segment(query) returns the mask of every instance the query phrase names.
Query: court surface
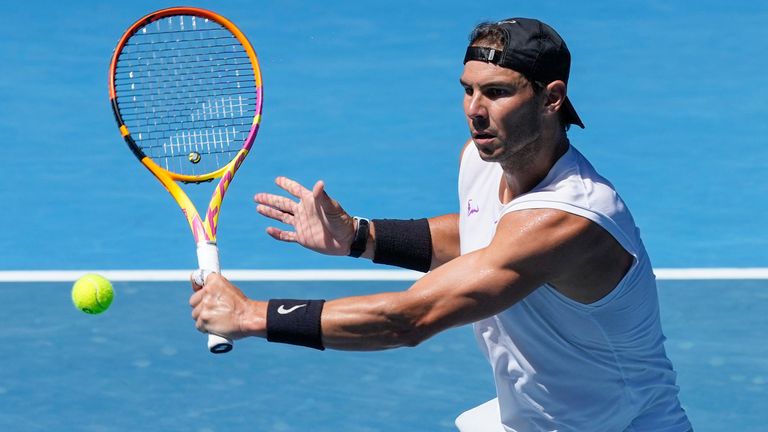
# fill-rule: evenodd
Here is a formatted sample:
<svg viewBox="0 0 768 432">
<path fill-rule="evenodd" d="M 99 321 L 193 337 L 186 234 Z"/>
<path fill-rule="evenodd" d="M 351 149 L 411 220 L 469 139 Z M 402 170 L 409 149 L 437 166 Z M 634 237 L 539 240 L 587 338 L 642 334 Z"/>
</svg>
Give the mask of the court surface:
<svg viewBox="0 0 768 432">
<path fill-rule="evenodd" d="M 86 316 L 70 306 L 68 285 L 57 283 L 0 284 L 0 303 L 5 306 L 0 318 L 0 402 L 0 430 L 15 431 L 242 431 L 451 431 L 455 415 L 492 397 L 493 389 L 489 370 L 467 326 L 451 330 L 415 348 L 375 353 L 322 352 L 252 340 L 240 342 L 229 355 L 213 356 L 204 349 L 205 337 L 194 330 L 187 306 L 187 285 L 181 282 L 115 283 L 117 294 L 113 307 L 103 316 Z M 763 337 L 768 326 L 768 288 L 765 281 L 661 281 L 660 298 L 668 352 L 678 370 L 682 402 L 697 431 L 764 431 L 768 418 L 764 405 L 768 394 L 768 348 Z M 406 282 L 253 282 L 240 284 L 253 296 L 326 297 L 405 289 Z"/>
<path fill-rule="evenodd" d="M 368 261 L 325 257 L 271 240 L 263 231 L 269 223 L 256 214 L 252 198 L 257 191 L 274 192 L 273 177 L 284 174 L 309 184 L 320 178 L 351 214 L 372 217 L 411 218 L 455 212 L 458 154 L 467 136 L 458 81 L 468 32 L 477 22 L 523 15 L 543 19 L 560 31 L 574 56 L 568 94 L 588 128 L 569 131 L 570 140 L 617 188 L 633 212 L 655 267 L 685 274 L 686 269 L 759 269 L 760 280 L 724 280 L 718 272 L 709 280 L 661 280 L 660 295 L 668 352 L 679 374 L 682 401 L 697 431 L 765 431 L 767 422 L 768 345 L 764 342 L 768 321 L 768 253 L 767 113 L 768 87 L 760 84 L 768 67 L 768 3 L 742 0 L 589 2 L 533 1 L 444 1 L 338 2 L 207 0 L 188 4 L 215 10 L 238 24 L 253 44 L 261 61 L 265 92 L 264 119 L 252 153 L 238 173 L 223 203 L 218 236 L 223 270 L 373 269 Z M 117 298 L 107 314 L 89 317 L 71 307 L 70 281 L 0 283 L 0 431 L 449 431 L 457 414 L 494 396 L 491 375 L 467 327 L 450 330 L 416 348 L 377 353 L 318 352 L 254 340 L 241 342 L 229 356 L 212 356 L 204 349 L 205 337 L 195 332 L 187 304 L 189 287 L 183 281 L 116 282 Z M 22 271 L 39 281 L 40 271 L 137 270 L 157 275 L 162 270 L 190 271 L 195 262 L 194 245 L 176 204 L 133 158 L 116 129 L 107 96 L 107 66 L 120 34 L 141 15 L 173 3 L 144 0 L 122 2 L 32 0 L 7 6 L 0 32 L 0 135 L 2 147 L 0 194 L 6 204 L 0 214 L 0 275 Z M 407 288 L 407 281 L 285 281 L 241 283 L 253 297 L 333 297 Z M 205 185 L 191 196 L 197 202 L 210 198 Z"/>
</svg>

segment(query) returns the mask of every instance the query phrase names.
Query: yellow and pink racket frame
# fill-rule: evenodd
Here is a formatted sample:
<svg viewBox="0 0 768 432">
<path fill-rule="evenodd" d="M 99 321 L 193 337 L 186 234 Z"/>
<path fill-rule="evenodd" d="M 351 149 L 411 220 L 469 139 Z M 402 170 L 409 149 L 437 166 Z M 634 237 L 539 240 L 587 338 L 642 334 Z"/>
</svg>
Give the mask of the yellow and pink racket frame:
<svg viewBox="0 0 768 432">
<path fill-rule="evenodd" d="M 208 10 L 190 7 L 174 7 L 157 11 L 145 16 L 132 25 L 120 39 L 111 60 L 109 78 L 109 92 L 112 109 L 124 140 L 137 158 L 163 185 L 178 203 L 190 226 L 196 243 L 206 242 L 215 244 L 219 213 L 224 195 L 235 173 L 247 155 L 257 135 L 261 118 L 263 95 L 261 74 L 256 53 L 244 34 L 230 21 L 224 17 Z M 242 45 L 250 60 L 255 80 L 256 104 L 252 126 L 243 146 L 229 163 L 215 171 L 199 175 L 185 175 L 166 170 L 160 166 L 143 152 L 133 139 L 119 112 L 115 83 L 115 76 L 118 60 L 123 48 L 131 37 L 143 27 L 155 21 L 168 17 L 179 15 L 191 15 L 216 22 L 230 31 Z M 216 178 L 222 178 L 214 191 L 204 221 L 200 216 L 193 203 L 177 182 L 196 183 L 211 181 Z"/>
</svg>

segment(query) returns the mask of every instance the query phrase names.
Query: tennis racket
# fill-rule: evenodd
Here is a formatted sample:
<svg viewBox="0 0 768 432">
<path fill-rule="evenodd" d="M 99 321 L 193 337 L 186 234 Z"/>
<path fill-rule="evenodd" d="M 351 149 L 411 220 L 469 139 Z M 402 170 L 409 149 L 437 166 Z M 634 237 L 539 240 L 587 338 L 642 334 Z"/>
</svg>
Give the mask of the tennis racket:
<svg viewBox="0 0 768 432">
<path fill-rule="evenodd" d="M 176 7 L 161 10 L 148 14 L 129 27 L 119 41 L 112 57 L 109 72 L 109 94 L 113 111 L 122 136 L 134 155 L 165 187 L 179 205 L 190 227 L 197 246 L 198 271 L 195 277 L 201 285 L 207 273 L 220 271 L 216 234 L 222 199 L 236 172 L 249 152 L 259 128 L 263 99 L 261 75 L 256 53 L 242 32 L 232 22 L 217 14 L 200 8 Z M 214 190 L 203 220 L 183 188 L 182 184 L 208 182 L 220 178 Z M 232 349 L 233 341 L 210 334 L 207 346 L 212 353 L 225 353 Z"/>
</svg>

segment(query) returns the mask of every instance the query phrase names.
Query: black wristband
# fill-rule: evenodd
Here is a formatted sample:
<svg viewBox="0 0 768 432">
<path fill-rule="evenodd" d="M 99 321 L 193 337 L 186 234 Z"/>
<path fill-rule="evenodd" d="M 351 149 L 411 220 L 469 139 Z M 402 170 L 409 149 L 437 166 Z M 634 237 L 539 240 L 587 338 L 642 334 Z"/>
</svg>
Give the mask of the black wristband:
<svg viewBox="0 0 768 432">
<path fill-rule="evenodd" d="M 350 251 L 348 256 L 358 258 L 365 252 L 369 235 L 369 219 L 355 217 L 354 219 L 357 221 L 354 238 L 351 244 Z"/>
<path fill-rule="evenodd" d="M 409 220 L 373 219 L 375 244 L 374 263 L 387 264 L 428 273 L 431 266 L 432 256 L 432 242 L 428 219 Z"/>
<path fill-rule="evenodd" d="M 271 342 L 285 343 L 313 348 L 320 350 L 325 350 L 322 342 L 321 317 L 323 307 L 325 300 L 307 300 L 273 299 L 268 301 L 267 314 L 267 340 Z"/>
</svg>

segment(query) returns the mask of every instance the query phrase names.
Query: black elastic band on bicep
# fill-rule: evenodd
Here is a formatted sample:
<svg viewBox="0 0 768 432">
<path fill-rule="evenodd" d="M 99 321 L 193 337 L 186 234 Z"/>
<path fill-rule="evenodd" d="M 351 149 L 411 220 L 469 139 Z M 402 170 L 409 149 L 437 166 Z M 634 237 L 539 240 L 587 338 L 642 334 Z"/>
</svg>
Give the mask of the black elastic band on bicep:
<svg viewBox="0 0 768 432">
<path fill-rule="evenodd" d="M 428 219 L 408 220 L 382 219 L 374 219 L 375 243 L 374 263 L 386 264 L 428 273 L 431 266 L 432 258 L 432 241 Z"/>
</svg>

